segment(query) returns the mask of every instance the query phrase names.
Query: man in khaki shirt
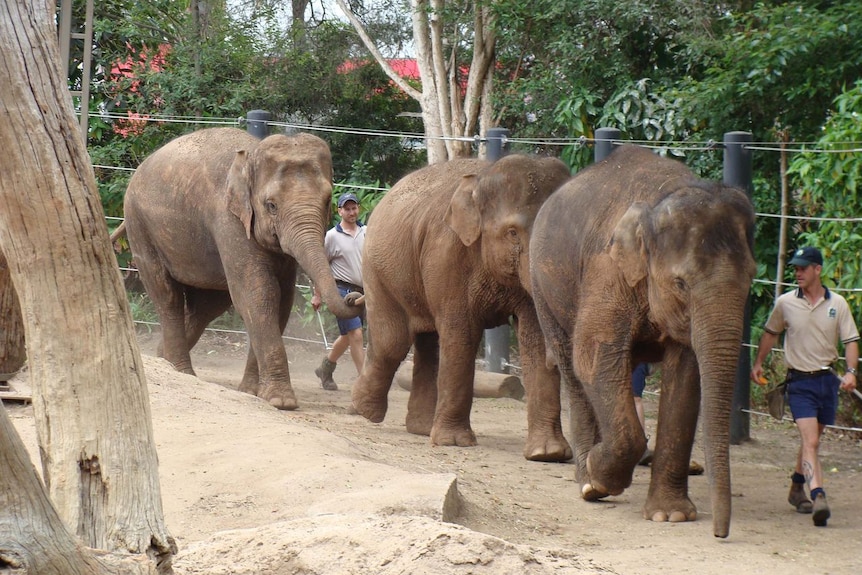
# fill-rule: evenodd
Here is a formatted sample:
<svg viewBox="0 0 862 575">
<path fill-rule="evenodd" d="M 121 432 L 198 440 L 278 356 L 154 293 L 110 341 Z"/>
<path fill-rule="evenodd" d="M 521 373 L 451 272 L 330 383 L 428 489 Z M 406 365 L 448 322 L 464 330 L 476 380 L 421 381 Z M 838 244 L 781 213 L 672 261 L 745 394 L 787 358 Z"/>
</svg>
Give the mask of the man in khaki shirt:
<svg viewBox="0 0 862 575">
<path fill-rule="evenodd" d="M 787 399 L 801 438 L 801 443 L 788 500 L 799 513 L 813 513 L 814 526 L 826 526 L 830 511 L 823 488 L 823 477 L 818 453 L 821 436 L 826 426 L 835 423 L 839 389 L 852 392 L 856 387 L 856 371 L 859 357 L 858 342 L 860 336 L 846 299 L 822 285 L 820 277 L 823 261 L 821 252 L 812 246 L 797 249 L 788 264 L 794 266 L 798 288 L 779 297 L 765 327 L 751 372 L 752 379 L 758 383 L 764 382 L 762 364 L 778 340 L 779 334 L 786 331 L 784 340 L 785 362 L 788 368 L 787 383 Z M 838 357 L 838 341 L 845 346 L 846 371 L 840 379 L 831 369 Z M 811 501 L 805 496 L 804 483 L 809 485 Z"/>
</svg>

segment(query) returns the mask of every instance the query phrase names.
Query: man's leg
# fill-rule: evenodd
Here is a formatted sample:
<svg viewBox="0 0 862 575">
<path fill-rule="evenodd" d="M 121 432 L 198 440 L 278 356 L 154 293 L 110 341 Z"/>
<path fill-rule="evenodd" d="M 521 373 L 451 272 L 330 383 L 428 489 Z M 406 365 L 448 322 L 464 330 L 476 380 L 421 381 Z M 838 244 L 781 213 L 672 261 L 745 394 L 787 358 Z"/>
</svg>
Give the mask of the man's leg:
<svg viewBox="0 0 862 575">
<path fill-rule="evenodd" d="M 365 354 L 363 342 L 363 335 L 361 327 L 348 332 L 345 337 L 344 335 L 338 339 L 346 339 L 350 348 L 351 357 L 352 359 L 358 374 L 362 372 Z"/>
<path fill-rule="evenodd" d="M 333 373 L 337 365 L 337 360 L 346 350 L 349 344 L 346 336 L 341 335 L 334 341 L 331 349 L 323 360 L 320 366 L 315 369 L 315 373 L 321 382 L 321 386 L 326 390 L 335 392 L 338 388 L 333 378 Z"/>
<path fill-rule="evenodd" d="M 796 422 L 801 438 L 800 461 L 803 474 L 809 486 L 813 502 L 814 524 L 818 526 L 825 526 L 830 515 L 830 511 L 822 488 L 823 484 L 822 470 L 819 458 L 819 448 L 821 436 L 826 426 L 819 423 L 816 418 L 798 418 Z"/>
</svg>

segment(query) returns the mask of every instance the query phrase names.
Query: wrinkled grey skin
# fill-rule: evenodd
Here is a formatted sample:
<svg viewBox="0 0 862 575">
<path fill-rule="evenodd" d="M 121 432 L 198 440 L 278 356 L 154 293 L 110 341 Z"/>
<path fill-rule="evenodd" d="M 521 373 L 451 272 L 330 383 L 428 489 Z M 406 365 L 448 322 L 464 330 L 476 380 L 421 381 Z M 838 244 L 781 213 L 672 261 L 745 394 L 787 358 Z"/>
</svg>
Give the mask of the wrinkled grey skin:
<svg viewBox="0 0 862 575">
<path fill-rule="evenodd" d="M 323 237 L 329 221 L 332 183 L 332 161 L 327 143 L 307 133 L 294 136 L 274 135 L 260 140 L 237 128 L 204 129 L 175 139 L 147 157 L 130 180 L 125 199 L 125 223 L 132 252 L 143 283 L 160 317 L 164 337 L 160 352 L 179 372 L 194 373 L 189 353 L 208 324 L 233 304 L 243 319 L 249 334 L 250 350 L 240 390 L 257 395 L 279 409 L 294 410 L 298 405 L 291 383 L 282 335 L 292 307 L 298 266 L 303 268 L 319 288 L 330 310 L 340 317 L 356 316 L 360 308 L 350 307 L 341 300 L 324 252 Z"/>
<path fill-rule="evenodd" d="M 577 475 L 584 499 L 595 500 L 620 493 L 631 484 L 633 470 L 647 443 L 633 407 L 630 375 L 639 361 L 663 362 L 656 448 L 644 517 L 656 521 L 683 521 L 696 519 L 696 509 L 688 495 L 688 468 L 700 407 L 715 536 L 728 536 L 731 510 L 729 455 L 729 424 L 733 391 L 742 335 L 744 309 L 756 266 L 752 255 L 754 211 L 743 191 L 696 179 L 682 163 L 659 157 L 645 149 L 625 145 L 604 160 L 576 175 L 544 204 L 535 221 L 530 257 L 535 306 L 552 356 L 550 361 L 559 365 L 569 392 Z"/>
<path fill-rule="evenodd" d="M 524 455 L 531 460 L 557 461 L 571 459 L 572 451 L 562 433 L 560 418 L 559 375 L 555 368 L 545 366 L 545 345 L 528 290 L 529 280 L 528 250 L 533 220 L 542 202 L 571 174 L 560 160 L 510 155 L 493 164 L 477 159 L 460 159 L 423 168 L 401 179 L 376 207 L 367 230 L 363 259 L 363 271 L 368 323 L 368 345 L 363 369 L 351 392 L 356 412 L 376 423 L 382 421 L 387 409 L 387 396 L 396 370 L 413 345 L 414 370 L 406 424 L 410 433 L 429 435 L 432 445 L 476 446 L 476 438 L 470 424 L 476 354 L 485 329 L 505 324 L 512 315 L 517 318 L 517 333 L 528 406 L 528 434 Z"/>
</svg>

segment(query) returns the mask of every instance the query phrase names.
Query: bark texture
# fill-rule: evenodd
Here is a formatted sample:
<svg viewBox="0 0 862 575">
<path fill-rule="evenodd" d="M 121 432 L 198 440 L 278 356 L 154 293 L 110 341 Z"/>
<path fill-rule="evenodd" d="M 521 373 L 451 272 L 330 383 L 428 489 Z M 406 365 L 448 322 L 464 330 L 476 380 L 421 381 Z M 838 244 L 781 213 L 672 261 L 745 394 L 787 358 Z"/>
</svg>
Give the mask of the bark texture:
<svg viewBox="0 0 862 575">
<path fill-rule="evenodd" d="M 26 360 L 26 355 L 23 324 L 17 296 L 11 281 L 11 277 L 5 257 L 0 250 L 0 383 L 10 379 L 24 364 Z"/>
<path fill-rule="evenodd" d="M 67 85 L 60 71 L 53 3 L 45 0 L 21 0 L 4 3 L 0 11 L 0 117 L 0 225 L 0 241 L 19 300 L 26 339 L 35 414 L 45 485 L 58 515 L 86 547 L 149 556 L 161 572 L 169 572 L 176 546 L 164 523 L 146 383 L 127 302 L 111 247 L 96 183 L 70 102 Z M 49 512 L 46 505 L 1 506 L 0 515 L 22 526 L 38 526 Z M 30 548 L 30 554 L 52 554 L 51 546 Z M 27 489 L 24 478 L 13 474 L 11 480 Z M 3 481 L 11 481 L 4 468 Z"/>
</svg>

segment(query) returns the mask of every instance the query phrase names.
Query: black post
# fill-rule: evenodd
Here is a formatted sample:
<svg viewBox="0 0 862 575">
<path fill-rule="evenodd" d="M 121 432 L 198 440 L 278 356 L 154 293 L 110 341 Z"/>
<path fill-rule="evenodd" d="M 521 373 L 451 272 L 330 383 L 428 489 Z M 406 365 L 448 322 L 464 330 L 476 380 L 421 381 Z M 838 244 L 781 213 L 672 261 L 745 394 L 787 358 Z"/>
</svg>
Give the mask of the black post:
<svg viewBox="0 0 862 575">
<path fill-rule="evenodd" d="M 486 371 L 494 373 L 508 373 L 510 330 L 509 323 L 493 328 L 484 331 Z M 486 147 L 487 157 L 489 161 L 495 162 L 500 159 L 506 154 L 508 146 L 506 140 L 509 130 L 502 128 L 490 128 L 486 134 L 487 142 Z"/>
<path fill-rule="evenodd" d="M 749 343 L 751 338 L 751 300 L 750 295 L 744 308 L 743 331 L 738 361 L 731 416 L 730 443 L 736 445 L 750 439 L 750 416 L 748 412 L 750 405 L 750 369 L 751 361 L 749 348 L 745 344 Z M 753 191 L 751 150 L 745 145 L 752 142 L 752 133 L 736 131 L 726 133 L 723 140 L 725 145 L 723 179 L 724 184 L 742 189 L 751 200 Z M 748 247 L 753 250 L 753 245 Z"/>
<path fill-rule="evenodd" d="M 268 122 L 271 118 L 271 113 L 265 110 L 253 110 L 248 112 L 246 117 L 248 133 L 258 138 L 263 139 L 269 135 Z"/>
<path fill-rule="evenodd" d="M 620 130 L 615 128 L 597 128 L 595 132 L 594 162 L 598 162 L 606 158 L 618 144 L 614 144 L 614 140 L 619 140 L 621 135 Z"/>
</svg>

